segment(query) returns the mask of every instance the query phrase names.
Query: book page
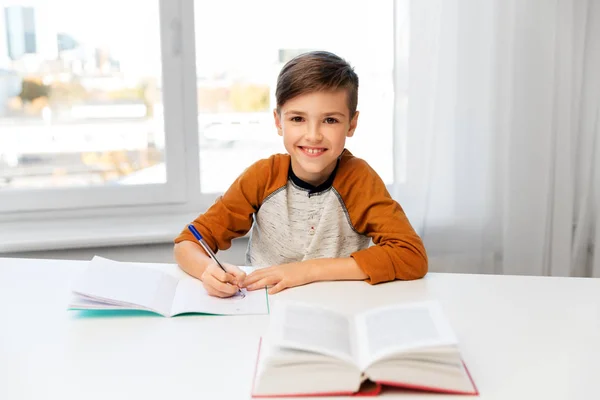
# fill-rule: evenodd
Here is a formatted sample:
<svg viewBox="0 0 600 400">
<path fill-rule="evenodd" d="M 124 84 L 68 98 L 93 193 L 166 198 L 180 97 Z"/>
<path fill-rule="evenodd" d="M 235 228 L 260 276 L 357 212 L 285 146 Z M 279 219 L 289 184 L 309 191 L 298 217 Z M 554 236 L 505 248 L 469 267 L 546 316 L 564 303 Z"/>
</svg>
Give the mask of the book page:
<svg viewBox="0 0 600 400">
<path fill-rule="evenodd" d="M 276 307 L 272 310 L 269 337 L 275 345 L 285 348 L 310 351 L 332 356 L 354 364 L 354 354 L 350 319 L 342 314 L 315 306 L 298 303 L 278 303 Z"/>
<path fill-rule="evenodd" d="M 355 317 L 356 330 L 361 350 L 360 358 L 362 368 L 379 359 L 396 353 L 414 350 L 426 347 L 452 345 L 458 344 L 456 338 L 439 305 L 434 302 L 424 302 L 390 306 L 369 311 Z"/>
<path fill-rule="evenodd" d="M 242 289 L 242 295 L 237 295 L 227 298 L 220 298 L 208 295 L 201 281 L 191 277 L 180 279 L 170 313 L 174 315 L 185 313 L 201 313 L 225 315 L 269 314 L 268 299 L 266 289 L 261 290 L 249 291 Z"/>
<path fill-rule="evenodd" d="M 126 306 L 115 304 L 108 302 L 102 302 L 93 300 L 83 297 L 74 294 L 69 303 L 69 309 L 76 310 L 143 310 L 148 311 L 145 307 L 133 305 Z"/>
<path fill-rule="evenodd" d="M 84 272 L 74 284 L 71 291 L 96 301 L 107 300 L 114 304 L 118 304 L 140 306 L 164 315 L 169 315 L 175 291 L 177 287 L 178 279 L 157 269 L 146 268 L 142 266 L 95 257 Z"/>
</svg>

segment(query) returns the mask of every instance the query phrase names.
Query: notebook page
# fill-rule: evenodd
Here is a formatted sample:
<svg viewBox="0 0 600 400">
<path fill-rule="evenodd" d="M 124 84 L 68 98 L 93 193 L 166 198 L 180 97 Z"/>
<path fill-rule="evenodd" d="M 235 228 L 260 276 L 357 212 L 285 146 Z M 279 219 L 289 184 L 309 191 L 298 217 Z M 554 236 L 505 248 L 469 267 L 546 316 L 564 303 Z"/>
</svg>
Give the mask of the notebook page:
<svg viewBox="0 0 600 400">
<path fill-rule="evenodd" d="M 171 316 L 183 313 L 201 313 L 227 315 L 269 314 L 268 300 L 266 290 L 247 291 L 242 288 L 243 296 L 237 295 L 227 298 L 220 298 L 208 295 L 201 281 L 190 277 L 188 278 L 180 279 L 170 312 Z"/>
<path fill-rule="evenodd" d="M 74 295 L 69 304 L 69 308 L 75 310 L 136 310 L 148 310 L 141 306 L 135 306 L 131 305 L 126 307 L 119 305 L 103 302 L 96 301 L 79 296 Z"/>
<path fill-rule="evenodd" d="M 356 329 L 361 350 L 361 367 L 365 368 L 374 361 L 392 354 L 426 347 L 456 345 L 457 340 L 438 303 L 434 302 L 422 302 L 389 306 L 368 311 L 355 317 Z"/>
<path fill-rule="evenodd" d="M 95 257 L 72 287 L 72 291 L 98 301 L 107 300 L 118 303 L 127 303 L 144 307 L 164 315 L 169 315 L 178 280 L 177 278 L 156 269 L 146 268 L 142 266 Z"/>
</svg>

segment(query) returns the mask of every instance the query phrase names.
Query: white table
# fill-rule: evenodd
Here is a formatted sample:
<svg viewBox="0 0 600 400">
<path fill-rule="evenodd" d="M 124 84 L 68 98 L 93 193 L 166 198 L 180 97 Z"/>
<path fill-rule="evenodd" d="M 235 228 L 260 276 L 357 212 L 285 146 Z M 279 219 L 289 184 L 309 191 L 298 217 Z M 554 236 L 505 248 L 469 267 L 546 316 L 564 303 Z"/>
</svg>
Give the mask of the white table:
<svg viewBox="0 0 600 400">
<path fill-rule="evenodd" d="M 249 399 L 258 341 L 268 323 L 268 316 L 182 316 L 173 318 L 145 315 L 82 317 L 76 312 L 65 310 L 71 280 L 86 264 L 78 261 L 34 260 L 0 258 L 0 399 L 207 399 Z M 384 304 L 436 298 L 440 301 L 460 341 L 464 359 L 484 399 L 600 399 L 600 279 L 555 278 L 449 274 L 432 274 L 421 280 L 409 282 L 396 282 L 374 286 L 361 282 L 318 283 L 285 291 L 270 298 L 272 302 L 285 299 L 303 300 L 350 312 Z M 457 397 L 398 391 L 386 392 L 384 397 L 449 399 Z"/>
</svg>

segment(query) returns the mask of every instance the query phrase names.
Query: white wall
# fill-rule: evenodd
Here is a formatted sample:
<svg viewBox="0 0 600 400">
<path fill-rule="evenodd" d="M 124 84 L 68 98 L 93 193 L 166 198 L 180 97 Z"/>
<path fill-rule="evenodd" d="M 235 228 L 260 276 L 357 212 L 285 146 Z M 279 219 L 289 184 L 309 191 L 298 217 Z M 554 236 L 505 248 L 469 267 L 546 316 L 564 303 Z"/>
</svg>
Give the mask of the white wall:
<svg viewBox="0 0 600 400">
<path fill-rule="evenodd" d="M 72 249 L 32 252 L 16 253 L 1 253 L 0 257 L 39 258 L 58 259 L 81 260 L 88 260 L 97 255 L 119 261 L 170 263 L 174 263 L 172 243 L 130 246 L 76 249 Z M 243 238 L 234 241 L 232 246 L 229 250 L 219 253 L 220 260 L 230 263 L 240 265 L 244 265 L 245 261 L 245 254 L 247 243 L 247 239 Z"/>
</svg>

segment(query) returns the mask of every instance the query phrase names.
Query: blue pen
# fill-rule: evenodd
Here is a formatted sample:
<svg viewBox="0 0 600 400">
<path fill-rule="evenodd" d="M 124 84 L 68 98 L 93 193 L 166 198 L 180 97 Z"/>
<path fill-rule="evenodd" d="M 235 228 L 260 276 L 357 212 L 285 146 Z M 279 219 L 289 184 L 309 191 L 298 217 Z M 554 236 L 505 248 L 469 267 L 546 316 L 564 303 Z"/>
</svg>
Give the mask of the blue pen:
<svg viewBox="0 0 600 400">
<path fill-rule="evenodd" d="M 221 263 L 217 259 L 215 254 L 212 250 L 204 240 L 202 236 L 192 224 L 188 225 L 188 229 L 211 258 L 212 260 L 216 262 L 219 267 L 225 272 L 228 273 L 228 272 Z M 238 294 L 245 298 L 245 294 L 238 288 Z"/>
</svg>

